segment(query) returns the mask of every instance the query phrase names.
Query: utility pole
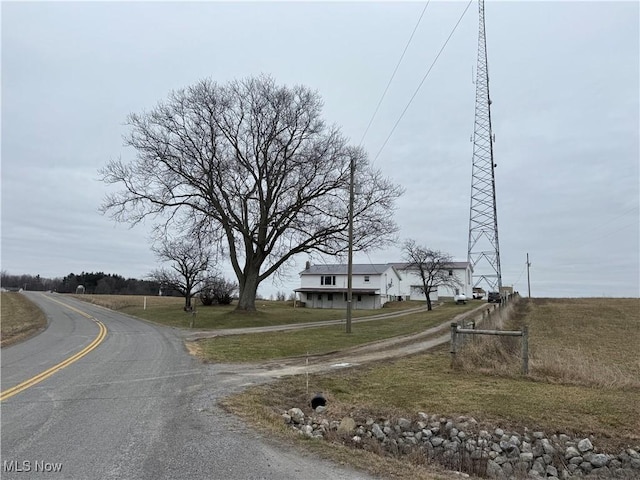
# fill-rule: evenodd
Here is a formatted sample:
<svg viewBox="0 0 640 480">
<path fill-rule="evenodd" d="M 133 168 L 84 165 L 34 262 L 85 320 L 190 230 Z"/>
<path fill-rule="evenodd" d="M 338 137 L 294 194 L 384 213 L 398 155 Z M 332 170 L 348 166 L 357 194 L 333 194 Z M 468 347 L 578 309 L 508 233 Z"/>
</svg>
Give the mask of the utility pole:
<svg viewBox="0 0 640 480">
<path fill-rule="evenodd" d="M 494 170 L 496 166 L 493 156 L 493 145 L 495 138 L 492 132 L 491 121 L 488 66 L 485 29 L 484 0 L 479 0 L 479 24 L 475 109 L 474 133 L 472 138 L 473 144 L 472 177 L 468 248 L 468 261 L 473 269 L 473 283 L 475 288 L 482 283 L 488 285 L 489 291 L 501 291 L 502 284 L 499 248 L 495 180 Z"/>
<path fill-rule="evenodd" d="M 349 204 L 348 221 L 348 260 L 347 283 L 347 305 L 346 328 L 346 333 L 349 334 L 353 331 L 351 330 L 352 316 L 352 281 L 353 259 L 353 221 L 354 199 L 355 160 L 352 155 L 350 162 Z"/>
<path fill-rule="evenodd" d="M 529 261 L 529 255 L 527 252 L 527 275 L 528 293 L 528 298 L 531 298 L 530 279 L 530 275 L 529 271 L 531 264 Z"/>
</svg>

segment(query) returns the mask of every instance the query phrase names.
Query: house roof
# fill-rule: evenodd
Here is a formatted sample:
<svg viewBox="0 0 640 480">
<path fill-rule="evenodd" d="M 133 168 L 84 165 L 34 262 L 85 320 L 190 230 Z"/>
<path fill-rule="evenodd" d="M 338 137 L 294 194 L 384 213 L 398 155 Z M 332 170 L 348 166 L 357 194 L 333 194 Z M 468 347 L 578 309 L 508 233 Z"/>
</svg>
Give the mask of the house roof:
<svg viewBox="0 0 640 480">
<path fill-rule="evenodd" d="M 395 271 L 396 275 L 398 275 L 397 271 L 406 269 L 409 263 L 388 263 L 384 264 L 353 264 L 351 272 L 355 275 L 379 275 L 391 268 Z M 308 269 L 301 271 L 299 275 L 347 275 L 348 264 L 323 264 L 321 265 L 310 265 Z M 448 267 L 455 269 L 465 269 L 470 266 L 469 262 L 451 262 Z"/>
<path fill-rule="evenodd" d="M 307 269 L 301 272 L 300 275 L 327 275 L 331 274 L 336 275 L 340 274 L 345 275 L 347 274 L 348 266 L 347 264 L 325 264 L 323 265 L 312 265 Z M 355 275 L 372 275 L 381 274 L 393 267 L 391 264 L 352 264 L 352 273 Z"/>
<path fill-rule="evenodd" d="M 455 261 L 448 264 L 448 267 L 454 269 L 466 269 L 471 264 L 468 262 L 455 262 Z M 405 262 L 403 263 L 392 263 L 388 264 L 399 270 L 403 270 L 408 268 L 407 267 L 411 264 Z"/>
</svg>

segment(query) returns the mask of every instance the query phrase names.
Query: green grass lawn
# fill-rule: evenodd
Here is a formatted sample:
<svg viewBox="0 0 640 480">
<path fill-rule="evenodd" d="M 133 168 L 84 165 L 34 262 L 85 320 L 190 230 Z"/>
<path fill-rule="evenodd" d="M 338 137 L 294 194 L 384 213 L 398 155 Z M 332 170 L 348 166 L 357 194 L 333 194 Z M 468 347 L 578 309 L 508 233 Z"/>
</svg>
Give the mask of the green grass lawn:
<svg viewBox="0 0 640 480">
<path fill-rule="evenodd" d="M 400 317 L 352 324 L 352 334 L 345 334 L 345 324 L 286 332 L 277 332 L 217 337 L 198 341 L 197 345 L 200 357 L 209 362 L 252 362 L 310 354 L 322 354 L 393 337 L 420 332 L 451 319 L 457 314 L 471 310 L 481 304 L 470 302 L 465 305 L 459 305 L 449 302 L 431 311 L 424 311 Z"/>
<path fill-rule="evenodd" d="M 384 308 L 373 310 L 353 310 L 352 334 L 346 335 L 344 323 L 334 326 L 312 328 L 296 331 L 237 335 L 201 340 L 195 343 L 195 350 L 202 359 L 209 362 L 254 362 L 286 357 L 325 353 L 397 336 L 416 333 L 446 321 L 460 313 L 468 311 L 482 304 L 478 302 L 470 302 L 465 305 L 456 305 L 449 299 L 430 312 L 424 311 L 394 318 L 358 323 L 357 320 L 368 316 L 391 313 L 398 313 L 404 310 L 426 306 L 424 302 L 408 301 L 387 303 Z M 300 308 L 294 308 L 291 302 L 257 301 L 258 312 L 234 312 L 235 305 L 205 307 L 198 305 L 194 327 L 199 330 L 240 328 L 315 322 L 345 319 L 345 310 Z M 192 315 L 183 311 L 184 299 L 177 297 L 148 297 L 144 309 L 144 297 L 112 295 L 75 295 L 76 298 L 161 324 L 177 327 L 188 328 Z"/>
<path fill-rule="evenodd" d="M 198 300 L 193 300 L 196 307 L 195 329 L 216 329 L 239 328 L 338 320 L 346 317 L 345 309 L 330 309 L 294 308 L 292 302 L 285 302 L 262 300 L 256 300 L 257 312 L 235 312 L 235 305 L 203 307 Z M 73 295 L 78 299 L 99 305 L 131 315 L 161 324 L 176 327 L 189 328 L 192 314 L 183 311 L 184 298 L 150 296 L 146 297 L 146 310 L 144 306 L 144 297 L 129 295 L 90 295 Z M 391 302 L 385 308 L 373 310 L 353 310 L 353 318 L 357 318 L 424 306 L 425 302 Z"/>
</svg>

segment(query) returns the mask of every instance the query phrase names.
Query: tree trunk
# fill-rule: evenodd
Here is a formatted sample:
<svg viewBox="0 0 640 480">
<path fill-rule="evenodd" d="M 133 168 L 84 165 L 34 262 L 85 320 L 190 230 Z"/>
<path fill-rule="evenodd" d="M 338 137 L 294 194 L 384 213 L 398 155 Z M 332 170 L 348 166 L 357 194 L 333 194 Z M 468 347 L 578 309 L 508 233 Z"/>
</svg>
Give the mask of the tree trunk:
<svg viewBox="0 0 640 480">
<path fill-rule="evenodd" d="M 426 296 L 427 303 L 427 307 L 428 311 L 431 311 L 432 309 L 432 304 L 429 293 L 427 293 Z"/>
<path fill-rule="evenodd" d="M 184 310 L 187 311 L 191 311 L 191 296 L 189 292 L 186 296 L 185 294 L 185 305 Z"/>
<path fill-rule="evenodd" d="M 239 301 L 235 311 L 256 311 L 255 301 L 258 285 L 258 270 L 252 272 L 250 268 L 246 268 L 244 278 L 239 285 Z"/>
</svg>

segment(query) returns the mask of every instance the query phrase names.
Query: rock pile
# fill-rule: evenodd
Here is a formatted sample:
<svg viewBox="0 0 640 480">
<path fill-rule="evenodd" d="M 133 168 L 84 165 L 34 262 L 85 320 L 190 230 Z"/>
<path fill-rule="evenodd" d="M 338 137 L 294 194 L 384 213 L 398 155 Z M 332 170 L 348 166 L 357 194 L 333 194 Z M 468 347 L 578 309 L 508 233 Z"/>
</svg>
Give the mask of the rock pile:
<svg viewBox="0 0 640 480">
<path fill-rule="evenodd" d="M 547 436 L 542 432 L 511 432 L 498 428 L 492 431 L 482 430 L 475 419 L 468 417 L 459 417 L 454 420 L 420 412 L 414 420 L 404 418 L 377 420 L 370 418 L 363 422 L 359 422 L 348 416 L 339 421 L 326 418 L 324 406 L 317 408 L 313 415 L 305 415 L 300 408 L 293 408 L 282 414 L 283 420 L 303 435 L 314 438 L 325 438 L 332 432 L 355 447 L 371 449 L 372 444 L 393 455 L 406 455 L 418 452 L 425 456 L 427 461 L 436 461 L 451 469 L 495 479 L 542 478 L 549 480 L 565 480 L 584 477 L 595 478 L 640 479 L 640 448 L 628 449 L 617 454 L 608 454 L 597 451 L 590 438 L 576 439 L 563 434 Z"/>
</svg>

